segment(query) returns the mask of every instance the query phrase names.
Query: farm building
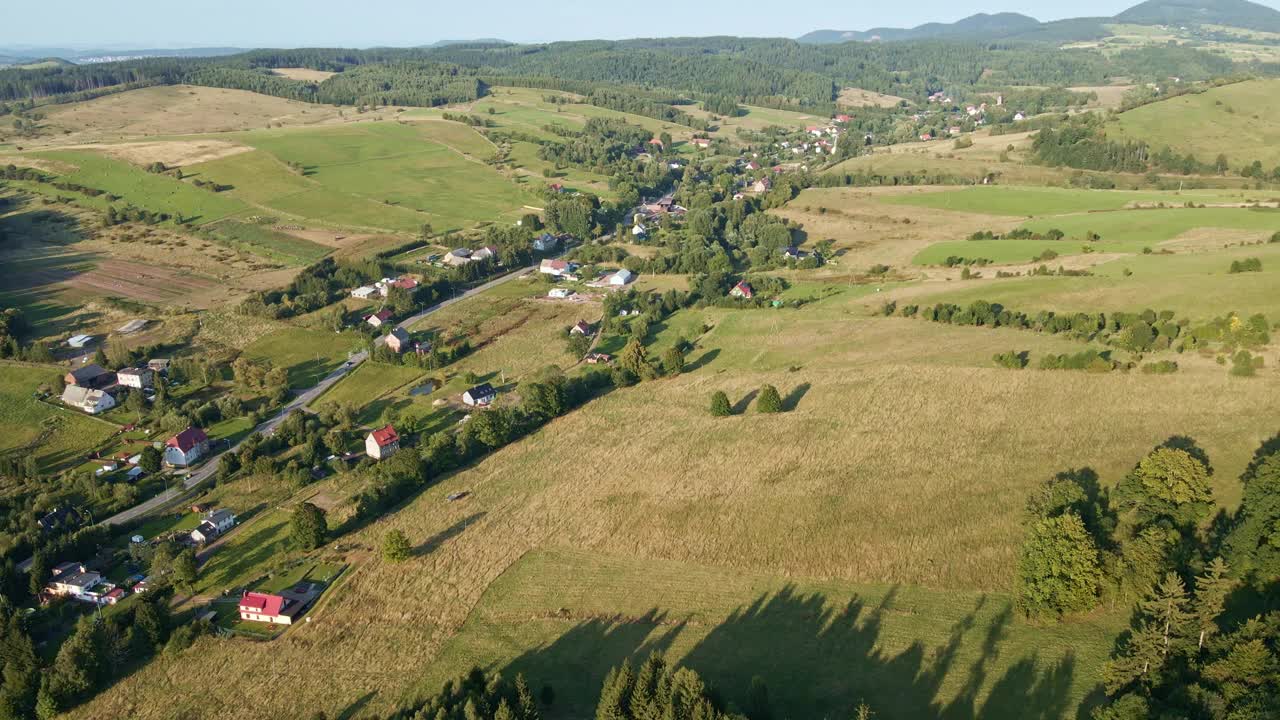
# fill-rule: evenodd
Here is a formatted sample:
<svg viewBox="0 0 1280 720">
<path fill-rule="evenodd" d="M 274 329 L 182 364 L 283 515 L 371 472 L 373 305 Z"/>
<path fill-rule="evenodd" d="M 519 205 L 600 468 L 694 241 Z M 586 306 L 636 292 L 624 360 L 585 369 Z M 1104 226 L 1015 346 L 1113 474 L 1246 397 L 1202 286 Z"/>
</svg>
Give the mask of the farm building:
<svg viewBox="0 0 1280 720">
<path fill-rule="evenodd" d="M 114 397 L 102 390 L 69 385 L 65 388 L 61 398 L 62 402 L 69 407 L 75 408 L 91 415 L 95 415 L 106 411 L 116 406 L 116 401 Z"/>
<path fill-rule="evenodd" d="M 78 349 L 83 348 L 93 340 L 93 336 L 84 334 L 78 334 L 69 338 L 66 342 L 68 346 Z"/>
<path fill-rule="evenodd" d="M 564 299 L 573 295 L 574 291 L 568 288 L 554 288 L 547 293 L 549 298 Z"/>
<path fill-rule="evenodd" d="M 239 602 L 238 608 L 241 619 L 263 623 L 290 625 L 310 605 L 319 594 L 319 590 L 315 585 L 308 583 L 301 583 L 277 594 L 246 591 Z"/>
<path fill-rule="evenodd" d="M 750 299 L 754 297 L 754 291 L 750 284 L 745 281 L 741 281 L 735 285 L 730 292 L 731 296 L 739 298 Z"/>
<path fill-rule="evenodd" d="M 87 364 L 68 372 L 64 377 L 65 384 L 69 386 L 75 386 L 87 388 L 100 388 L 109 386 L 115 382 L 115 374 L 96 364 Z"/>
<path fill-rule="evenodd" d="M 143 319 L 134 319 L 116 329 L 118 334 L 130 334 L 138 332 L 147 326 L 150 321 Z"/>
<path fill-rule="evenodd" d="M 624 286 L 635 280 L 635 274 L 626 269 L 620 269 L 607 278 L 607 284 L 611 286 L 618 287 Z"/>
<path fill-rule="evenodd" d="M 484 407 L 490 405 L 496 397 L 496 391 L 489 383 L 483 383 L 468 390 L 463 393 L 462 398 L 465 405 L 476 407 Z"/>
<path fill-rule="evenodd" d="M 373 286 L 364 286 L 353 289 L 351 292 L 351 296 L 357 299 L 368 299 L 379 293 L 378 289 Z"/>
<path fill-rule="evenodd" d="M 386 459 L 395 453 L 399 448 L 399 438 L 398 434 L 392 425 L 388 424 L 384 427 L 373 431 L 367 436 L 365 446 L 367 456 L 379 460 Z"/>
<path fill-rule="evenodd" d="M 489 259 L 497 259 L 499 250 L 496 246 L 483 246 L 472 253 L 471 258 L 474 261 Z"/>
<path fill-rule="evenodd" d="M 385 337 L 384 342 L 386 346 L 394 352 L 398 353 L 402 353 L 409 348 L 411 341 L 409 333 L 402 328 L 396 327 Z"/>
<path fill-rule="evenodd" d="M 442 262 L 446 265 L 453 267 L 465 265 L 472 261 L 472 250 L 465 248 L 457 248 L 449 252 L 442 258 Z"/>
<path fill-rule="evenodd" d="M 365 322 L 376 328 L 380 327 L 388 322 L 394 314 L 389 310 L 384 309 L 376 313 L 369 315 L 364 318 Z"/>
<path fill-rule="evenodd" d="M 167 440 L 163 458 L 165 463 L 174 467 L 186 467 L 196 462 L 209 451 L 209 440 L 206 434 L 202 429 L 195 427 L 188 428 Z"/>
<path fill-rule="evenodd" d="M 153 387 L 154 372 L 150 368 L 144 367 L 130 368 L 123 369 L 117 372 L 117 383 L 122 386 L 138 389 L 144 389 Z"/>
</svg>

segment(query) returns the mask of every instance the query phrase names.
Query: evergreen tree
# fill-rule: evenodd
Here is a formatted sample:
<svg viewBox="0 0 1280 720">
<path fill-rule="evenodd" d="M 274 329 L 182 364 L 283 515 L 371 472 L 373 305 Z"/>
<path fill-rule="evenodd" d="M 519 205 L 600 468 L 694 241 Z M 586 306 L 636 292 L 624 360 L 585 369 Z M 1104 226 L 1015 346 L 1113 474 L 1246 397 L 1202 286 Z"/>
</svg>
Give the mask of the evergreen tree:
<svg viewBox="0 0 1280 720">
<path fill-rule="evenodd" d="M 312 503 L 303 502 L 294 511 L 291 518 L 291 538 L 298 547 L 304 550 L 313 550 L 323 545 L 327 535 L 327 525 L 324 511 Z"/>
<path fill-rule="evenodd" d="M 382 546 L 382 557 L 389 562 L 401 562 L 411 557 L 412 549 L 410 543 L 404 532 L 398 529 L 392 529 L 385 534 Z"/>
<path fill-rule="evenodd" d="M 684 357 L 681 351 L 675 347 L 671 347 L 665 351 L 662 358 L 663 370 L 664 374 L 668 376 L 674 376 L 680 374 L 684 368 Z"/>
<path fill-rule="evenodd" d="M 633 338 L 627 344 L 620 355 L 619 362 L 620 367 L 640 378 L 644 378 L 648 371 L 647 352 L 645 345 L 638 340 Z"/>
<path fill-rule="evenodd" d="M 710 409 L 711 415 L 717 417 L 724 417 L 732 415 L 732 408 L 727 394 L 723 391 L 717 391 L 713 393 L 711 400 Z"/>
<path fill-rule="evenodd" d="M 765 384 L 761 389 L 756 401 L 756 406 L 757 412 L 768 414 L 779 413 L 783 411 L 782 401 L 778 390 L 773 385 Z"/>
</svg>

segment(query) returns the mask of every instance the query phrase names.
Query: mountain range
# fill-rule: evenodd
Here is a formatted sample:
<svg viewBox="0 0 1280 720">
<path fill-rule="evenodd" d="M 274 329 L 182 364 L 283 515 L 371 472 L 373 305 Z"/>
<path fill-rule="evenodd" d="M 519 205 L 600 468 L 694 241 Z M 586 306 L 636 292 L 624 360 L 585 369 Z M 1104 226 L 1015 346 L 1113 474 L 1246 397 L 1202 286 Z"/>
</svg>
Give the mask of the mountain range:
<svg viewBox="0 0 1280 720">
<path fill-rule="evenodd" d="M 829 43 L 934 39 L 949 39 L 977 41 L 1004 40 L 1063 42 L 1094 40 L 1109 35 L 1106 24 L 1167 25 L 1187 26 L 1220 25 L 1265 32 L 1280 32 L 1280 11 L 1246 0 L 1148 0 L 1111 17 L 1090 17 L 1044 22 L 1020 13 L 976 14 L 953 23 L 930 23 L 911 28 L 874 28 L 863 31 L 819 30 L 800 37 L 798 41 L 818 44 Z"/>
</svg>

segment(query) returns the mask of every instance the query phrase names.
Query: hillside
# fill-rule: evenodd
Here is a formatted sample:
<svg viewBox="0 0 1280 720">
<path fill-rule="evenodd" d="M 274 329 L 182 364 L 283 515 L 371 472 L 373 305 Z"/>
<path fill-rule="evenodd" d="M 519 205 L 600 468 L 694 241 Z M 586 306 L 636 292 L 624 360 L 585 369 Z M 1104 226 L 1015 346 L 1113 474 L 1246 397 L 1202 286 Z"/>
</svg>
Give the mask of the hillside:
<svg viewBox="0 0 1280 720">
<path fill-rule="evenodd" d="M 929 23 L 908 29 L 881 27 L 859 32 L 855 31 L 821 30 L 809 33 L 797 39 L 803 43 L 829 43 L 880 40 L 890 41 L 941 38 L 974 37 L 1003 37 L 1013 35 L 1040 27 L 1042 23 L 1034 18 L 1016 13 L 1003 13 L 993 14 L 979 13 L 952 23 Z"/>
<path fill-rule="evenodd" d="M 1246 0 L 1148 0 L 1115 16 L 1115 22 L 1145 25 L 1223 25 L 1267 32 L 1280 32 L 1280 11 Z"/>
<path fill-rule="evenodd" d="M 1203 162 L 1213 162 L 1219 154 L 1225 155 L 1232 170 L 1237 171 L 1256 160 L 1260 161 L 1268 173 L 1280 163 L 1280 128 L 1272 119 L 1280 109 L 1280 80 L 1258 80 L 1229 85 L 1198 94 L 1189 94 L 1147 105 L 1125 112 L 1107 126 L 1108 136 L 1117 139 L 1145 140 L 1154 147 L 1170 146 L 1182 153 L 1190 152 Z"/>
</svg>

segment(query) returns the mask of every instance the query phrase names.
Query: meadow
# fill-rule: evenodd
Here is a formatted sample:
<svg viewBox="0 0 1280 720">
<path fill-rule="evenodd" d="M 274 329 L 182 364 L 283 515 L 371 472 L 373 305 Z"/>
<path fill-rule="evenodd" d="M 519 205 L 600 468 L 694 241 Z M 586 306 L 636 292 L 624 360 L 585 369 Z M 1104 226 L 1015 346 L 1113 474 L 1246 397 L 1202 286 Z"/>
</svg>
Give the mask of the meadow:
<svg viewBox="0 0 1280 720">
<path fill-rule="evenodd" d="M 885 716 L 1024 718 L 1029 702 L 1047 717 L 1069 717 L 1096 686 L 1095 669 L 1124 620 L 1105 611 L 1046 627 L 1006 614 L 1027 495 L 1058 471 L 1088 468 L 1111 486 L 1149 449 L 1176 433 L 1194 437 L 1214 461 L 1214 493 L 1228 509 L 1239 500 L 1238 475 L 1259 443 L 1277 432 L 1270 401 L 1280 379 L 1272 367 L 1253 380 L 1233 379 L 1217 365 L 1193 365 L 1173 376 L 1002 370 L 990 361 L 996 351 L 1075 352 L 1082 344 L 1053 336 L 872 317 L 870 310 L 883 298 L 855 288 L 797 310 L 683 310 L 658 337 L 706 324 L 686 375 L 613 392 L 440 482 L 342 544 L 375 549 L 387 529 L 402 529 L 416 549 L 405 565 L 369 558 L 354 564 L 346 583 L 313 618 L 267 646 L 202 640 L 197 652 L 223 669 L 215 685 L 178 670 L 174 660 L 155 661 L 93 701 L 87 716 L 161 717 L 152 698 L 168 698 L 167 712 L 216 705 L 246 716 L 268 712 L 385 710 L 478 662 L 552 684 L 566 705 L 548 716 L 569 718 L 586 705 L 602 665 L 660 647 L 717 677 L 736 695 L 752 673 L 778 677 L 769 687 L 796 717 L 876 698 Z M 788 412 L 772 416 L 753 414 L 752 394 L 766 381 L 781 389 Z M 256 670 L 268 661 L 289 667 L 290 697 L 264 691 L 272 682 Z M 743 414 L 717 420 L 705 411 L 711 392 L 724 389 Z M 801 694 L 810 675 L 830 692 Z M 832 652 L 848 663 L 817 667 Z M 456 503 L 444 497 L 460 490 L 470 494 Z"/>
<path fill-rule="evenodd" d="M 1280 132 L 1273 120 L 1280 106 L 1277 96 L 1280 85 L 1279 80 L 1254 80 L 1227 85 L 1200 93 L 1188 94 L 1140 107 L 1121 114 L 1107 126 L 1108 138 L 1143 140 L 1155 147 L 1170 146 L 1180 153 L 1191 153 L 1203 162 L 1213 163 L 1219 154 L 1226 155 L 1231 167 L 1236 171 L 1258 159 L 1268 171 L 1280 164 Z"/>
<path fill-rule="evenodd" d="M 274 366 L 288 369 L 288 381 L 291 388 L 304 389 L 312 387 L 347 360 L 347 351 L 359 348 L 362 344 L 355 336 L 339 336 L 329 332 L 292 327 L 285 327 L 260 337 L 244 347 L 243 356 L 253 360 L 267 360 Z"/>
</svg>

